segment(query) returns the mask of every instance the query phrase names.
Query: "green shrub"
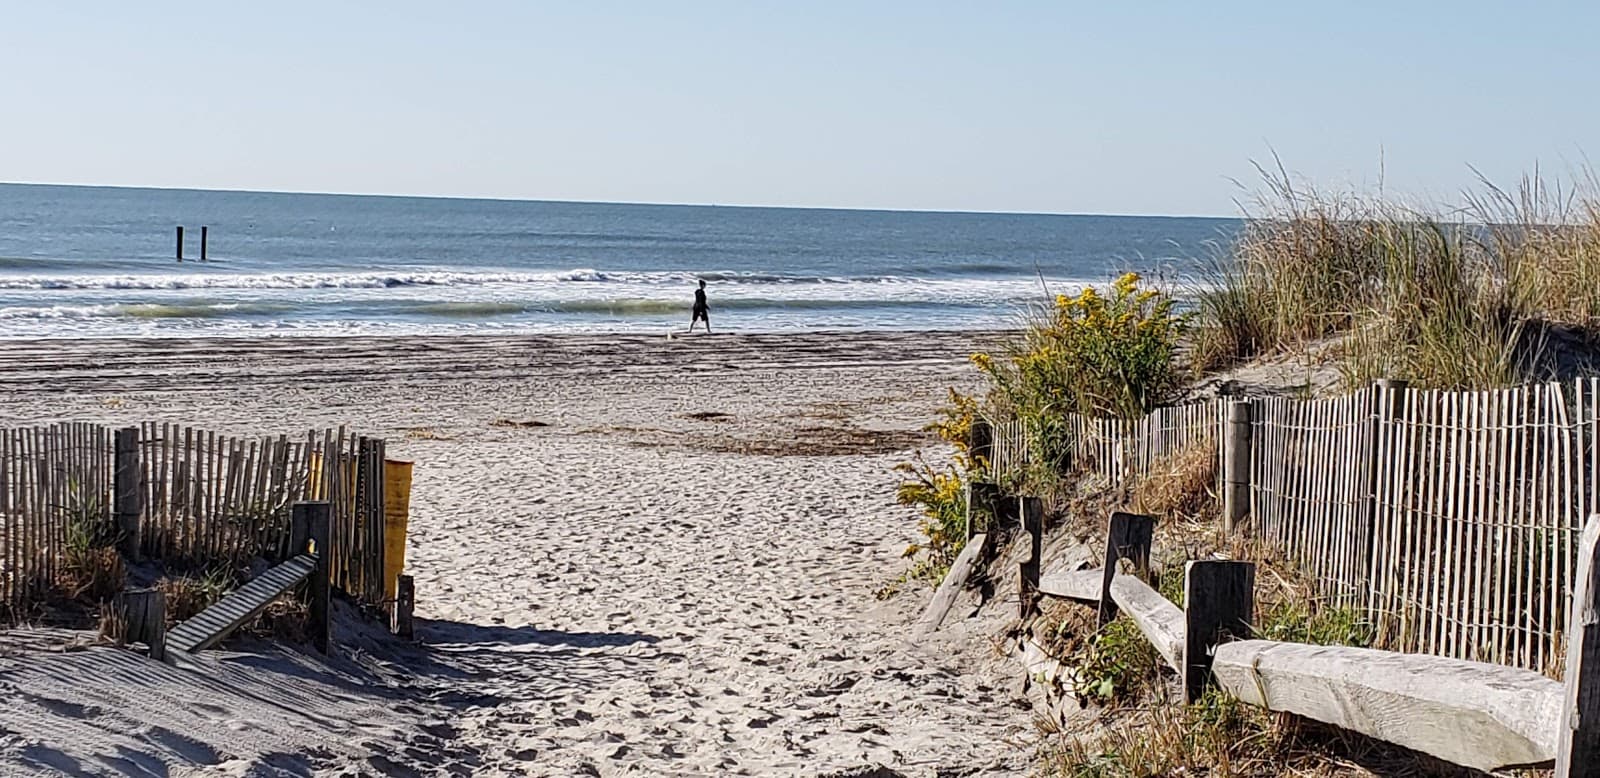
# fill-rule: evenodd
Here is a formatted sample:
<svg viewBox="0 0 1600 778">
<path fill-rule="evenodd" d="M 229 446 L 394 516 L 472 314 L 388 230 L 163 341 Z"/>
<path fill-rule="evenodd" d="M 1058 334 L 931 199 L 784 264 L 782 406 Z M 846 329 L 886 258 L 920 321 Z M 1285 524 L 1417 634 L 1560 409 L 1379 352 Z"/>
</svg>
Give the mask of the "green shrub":
<svg viewBox="0 0 1600 778">
<path fill-rule="evenodd" d="M 1174 311 L 1172 298 L 1159 290 L 1141 287 L 1139 275 L 1130 272 L 1115 280 L 1109 298 L 1086 286 L 1075 296 L 1058 295 L 1052 306 L 1035 313 L 1020 340 L 1001 361 L 987 354 L 976 354 L 972 359 L 990 380 L 999 402 L 1017 418 L 1047 422 L 1068 412 L 1105 417 L 1136 418 L 1173 399 L 1182 385 L 1182 376 L 1175 366 L 1175 357 L 1189 317 Z"/>
</svg>

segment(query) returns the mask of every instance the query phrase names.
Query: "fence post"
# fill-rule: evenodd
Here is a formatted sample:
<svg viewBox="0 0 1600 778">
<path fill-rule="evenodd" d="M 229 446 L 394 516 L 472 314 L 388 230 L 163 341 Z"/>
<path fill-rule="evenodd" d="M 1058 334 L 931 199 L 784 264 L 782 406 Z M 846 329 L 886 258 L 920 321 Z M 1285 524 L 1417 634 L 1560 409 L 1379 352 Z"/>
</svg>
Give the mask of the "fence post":
<svg viewBox="0 0 1600 778">
<path fill-rule="evenodd" d="M 1155 523 L 1155 517 L 1114 511 L 1108 523 L 1107 540 L 1099 602 L 1098 626 L 1103 627 L 1116 617 L 1118 610 L 1110 592 L 1111 583 L 1117 572 L 1119 559 L 1130 558 L 1142 578 L 1149 578 L 1149 560 Z"/>
<path fill-rule="evenodd" d="M 1578 566 L 1567 624 L 1567 647 L 1562 725 L 1558 734 L 1556 778 L 1572 778 L 1600 775 L 1600 557 L 1600 515 L 1590 516 L 1583 532 L 1579 546 Z"/>
<path fill-rule="evenodd" d="M 303 501 L 293 504 L 291 514 L 291 557 L 306 553 L 306 542 L 313 544 L 315 559 L 315 568 L 308 582 L 308 630 L 314 646 L 322 653 L 328 653 L 330 645 L 330 586 L 329 577 L 330 545 L 330 504 L 325 501 Z"/>
<path fill-rule="evenodd" d="M 1186 563 L 1184 591 L 1185 635 L 1182 673 L 1185 704 L 1194 704 L 1211 681 L 1211 669 L 1216 645 L 1231 639 L 1248 639 L 1253 618 L 1253 590 L 1255 565 L 1246 561 L 1199 560 Z"/>
<path fill-rule="evenodd" d="M 1250 498 L 1251 442 L 1253 416 L 1253 404 L 1248 400 L 1231 400 L 1228 404 L 1225 470 L 1224 517 L 1224 530 L 1227 535 L 1232 535 L 1249 515 Z"/>
<path fill-rule="evenodd" d="M 1362 518 L 1366 533 L 1365 546 L 1367 579 L 1369 603 L 1386 594 L 1379 590 L 1377 565 L 1378 541 L 1377 536 L 1379 483 L 1386 473 L 1385 468 L 1393 463 L 1379 461 L 1379 444 L 1384 429 L 1391 427 L 1400 416 L 1407 382 L 1399 379 L 1380 379 L 1375 383 L 1374 410 L 1369 429 L 1370 446 L 1367 452 L 1369 462 L 1366 473 L 1366 483 L 1363 497 L 1365 514 Z M 1392 459 L 1395 452 L 1390 452 Z"/>
<path fill-rule="evenodd" d="M 1043 520 L 1043 501 L 1036 497 L 1018 497 L 1018 510 L 1024 530 L 1028 535 L 1030 550 L 1028 557 L 1020 564 L 1019 579 L 1019 618 L 1025 620 L 1036 613 L 1041 571 Z"/>
<path fill-rule="evenodd" d="M 411 575 L 402 574 L 398 576 L 395 624 L 395 632 L 399 637 L 409 640 L 414 637 L 414 615 L 415 593 L 414 580 Z"/>
<path fill-rule="evenodd" d="M 972 475 L 992 466 L 993 428 L 986 420 L 980 417 L 974 417 L 968 432 L 967 444 L 970 467 L 967 476 L 966 537 L 969 541 L 977 532 L 975 517 L 975 508 L 985 508 L 992 511 L 992 502 L 987 501 L 993 496 L 990 490 L 980 488 Z M 989 477 L 992 481 L 993 475 L 992 471 Z"/>
<path fill-rule="evenodd" d="M 140 431 L 138 427 L 127 427 L 116 430 L 114 441 L 114 508 L 115 520 L 120 539 L 119 543 L 122 554 L 131 561 L 140 561 L 141 555 L 140 519 L 142 511 L 142 470 L 140 460 Z"/>
</svg>

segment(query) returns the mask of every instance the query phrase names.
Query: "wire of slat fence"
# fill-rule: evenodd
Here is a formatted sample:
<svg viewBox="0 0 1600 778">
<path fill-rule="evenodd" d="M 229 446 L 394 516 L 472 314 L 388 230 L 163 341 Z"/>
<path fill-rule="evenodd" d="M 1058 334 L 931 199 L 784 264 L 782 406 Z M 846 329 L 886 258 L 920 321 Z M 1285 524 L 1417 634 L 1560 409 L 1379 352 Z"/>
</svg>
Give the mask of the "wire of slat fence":
<svg viewBox="0 0 1600 778">
<path fill-rule="evenodd" d="M 341 428 L 294 438 L 283 435 L 258 438 L 233 437 L 167 423 L 145 423 L 138 428 L 139 553 L 172 566 L 203 569 L 238 568 L 255 557 L 281 561 L 287 553 L 290 506 L 303 499 L 330 499 L 334 538 L 329 551 L 336 584 L 364 604 L 377 605 L 383 602 L 383 441 L 349 435 Z M 65 423 L 44 427 L 0 429 L 0 607 L 0 621 L 48 595 L 70 550 L 88 545 L 112 545 L 120 530 L 113 508 L 117 463 L 114 430 L 98 425 Z"/>
</svg>

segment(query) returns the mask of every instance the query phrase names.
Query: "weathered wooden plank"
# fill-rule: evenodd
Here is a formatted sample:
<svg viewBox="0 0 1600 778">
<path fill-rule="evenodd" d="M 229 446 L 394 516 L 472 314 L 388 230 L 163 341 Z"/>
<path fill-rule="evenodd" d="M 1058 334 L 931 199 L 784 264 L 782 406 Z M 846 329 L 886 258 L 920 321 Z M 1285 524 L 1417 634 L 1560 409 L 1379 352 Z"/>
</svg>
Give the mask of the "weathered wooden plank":
<svg viewBox="0 0 1600 778">
<path fill-rule="evenodd" d="M 1561 696 L 1561 709 L 1556 766 L 1557 778 L 1600 775 L 1600 514 L 1589 519 L 1581 536 L 1576 576 L 1568 621 L 1565 679 Z"/>
<path fill-rule="evenodd" d="M 1556 754 L 1556 731 L 1561 709 L 1561 685 L 1532 671 L 1464 660 L 1363 649 L 1248 640 L 1223 644 L 1216 649 L 1212 670 L 1219 687 L 1243 701 L 1272 710 L 1294 713 L 1427 753 L 1464 766 L 1487 770 L 1546 762 Z"/>
<path fill-rule="evenodd" d="M 1182 671 L 1185 642 L 1185 617 L 1183 611 L 1137 577 L 1119 574 L 1113 578 L 1110 587 L 1110 595 L 1122 611 L 1130 617 L 1140 630 L 1172 668 Z"/>
<path fill-rule="evenodd" d="M 920 637 L 938 630 L 970 576 L 987 540 L 986 533 L 980 533 L 971 538 L 953 563 L 937 590 L 930 604 L 914 628 L 914 635 Z M 404 580 L 410 576 L 400 576 Z"/>
<path fill-rule="evenodd" d="M 191 653 L 212 647 L 252 618 L 278 597 L 313 575 L 317 568 L 317 559 L 308 555 L 301 555 L 272 568 L 233 592 L 197 616 L 174 627 L 167 635 L 167 648 L 172 651 Z"/>
<path fill-rule="evenodd" d="M 1088 569 L 1075 571 L 1054 571 L 1042 574 L 1040 578 L 1039 591 L 1043 594 L 1092 603 L 1099 601 L 1104 575 L 1102 569 Z"/>
</svg>

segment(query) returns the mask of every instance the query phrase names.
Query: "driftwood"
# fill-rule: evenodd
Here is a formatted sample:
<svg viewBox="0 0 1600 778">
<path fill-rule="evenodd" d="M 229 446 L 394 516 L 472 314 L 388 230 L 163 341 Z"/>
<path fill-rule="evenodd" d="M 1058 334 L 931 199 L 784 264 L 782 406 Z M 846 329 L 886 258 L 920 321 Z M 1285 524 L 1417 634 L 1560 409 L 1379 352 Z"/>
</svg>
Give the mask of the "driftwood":
<svg viewBox="0 0 1600 778">
<path fill-rule="evenodd" d="M 1432 656 L 1401 654 L 1377 650 L 1250 640 L 1223 644 L 1216 649 L 1212 669 L 1216 682 L 1225 691 L 1250 704 L 1301 715 L 1423 752 L 1462 765 L 1486 771 L 1553 760 L 1562 703 L 1562 685 L 1529 670 Z"/>
</svg>

